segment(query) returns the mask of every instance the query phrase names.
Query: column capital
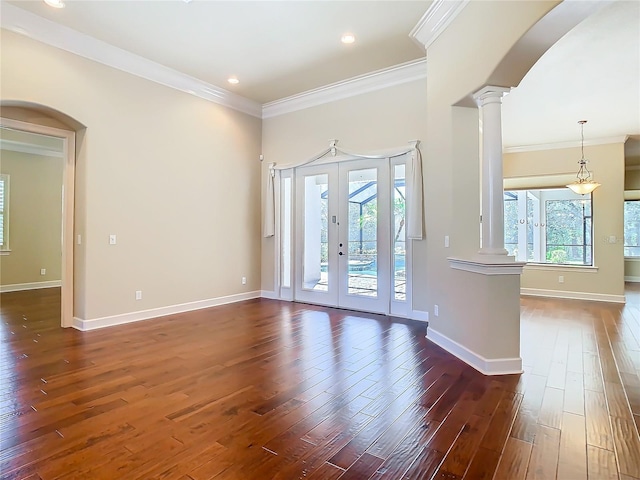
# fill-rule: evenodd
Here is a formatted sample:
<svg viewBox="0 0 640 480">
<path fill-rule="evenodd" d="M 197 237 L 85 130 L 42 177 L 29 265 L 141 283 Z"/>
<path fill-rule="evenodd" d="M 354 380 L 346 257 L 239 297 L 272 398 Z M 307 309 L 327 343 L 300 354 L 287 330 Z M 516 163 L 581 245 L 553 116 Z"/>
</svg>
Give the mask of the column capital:
<svg viewBox="0 0 640 480">
<path fill-rule="evenodd" d="M 479 107 L 487 103 L 495 103 L 493 102 L 501 103 L 501 100 L 504 95 L 510 92 L 511 88 L 502 87 L 496 86 L 492 86 L 488 85 L 473 94 L 473 97 Z"/>
</svg>

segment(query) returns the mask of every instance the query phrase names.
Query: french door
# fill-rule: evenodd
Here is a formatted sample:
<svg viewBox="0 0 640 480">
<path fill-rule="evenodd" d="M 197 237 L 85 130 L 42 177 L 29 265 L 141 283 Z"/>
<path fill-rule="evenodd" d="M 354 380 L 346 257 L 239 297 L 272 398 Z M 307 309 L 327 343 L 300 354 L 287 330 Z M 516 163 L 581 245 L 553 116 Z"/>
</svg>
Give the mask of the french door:
<svg viewBox="0 0 640 480">
<path fill-rule="evenodd" d="M 395 311 L 394 306 L 406 309 L 405 287 L 406 283 L 404 220 L 404 164 L 395 164 L 388 159 L 358 160 L 296 168 L 295 231 L 296 242 L 295 281 L 294 299 L 299 301 L 379 313 L 407 313 Z"/>
</svg>

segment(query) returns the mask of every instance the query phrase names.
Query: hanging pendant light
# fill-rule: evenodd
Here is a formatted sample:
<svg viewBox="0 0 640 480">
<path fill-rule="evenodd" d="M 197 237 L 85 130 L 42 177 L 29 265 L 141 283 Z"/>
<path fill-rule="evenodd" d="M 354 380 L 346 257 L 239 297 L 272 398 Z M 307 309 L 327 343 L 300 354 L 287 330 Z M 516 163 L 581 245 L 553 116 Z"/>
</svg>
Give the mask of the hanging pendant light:
<svg viewBox="0 0 640 480">
<path fill-rule="evenodd" d="M 565 185 L 577 194 L 584 195 L 592 192 L 601 185 L 600 183 L 593 181 L 591 172 L 587 169 L 587 161 L 584 156 L 584 124 L 588 122 L 585 119 L 578 122 L 581 126 L 581 158 L 579 162 L 579 168 L 576 181 L 570 184 Z"/>
</svg>

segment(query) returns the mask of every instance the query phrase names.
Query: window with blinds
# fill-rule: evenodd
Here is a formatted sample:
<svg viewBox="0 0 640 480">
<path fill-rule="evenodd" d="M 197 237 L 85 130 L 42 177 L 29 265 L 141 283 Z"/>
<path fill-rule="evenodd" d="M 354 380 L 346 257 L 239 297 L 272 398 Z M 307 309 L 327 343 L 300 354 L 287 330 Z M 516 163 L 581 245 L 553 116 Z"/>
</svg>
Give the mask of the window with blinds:
<svg viewBox="0 0 640 480">
<path fill-rule="evenodd" d="M 0 250 L 8 250 L 9 248 L 8 244 L 9 232 L 8 218 L 9 198 L 9 175 L 4 174 L 0 174 Z"/>
</svg>

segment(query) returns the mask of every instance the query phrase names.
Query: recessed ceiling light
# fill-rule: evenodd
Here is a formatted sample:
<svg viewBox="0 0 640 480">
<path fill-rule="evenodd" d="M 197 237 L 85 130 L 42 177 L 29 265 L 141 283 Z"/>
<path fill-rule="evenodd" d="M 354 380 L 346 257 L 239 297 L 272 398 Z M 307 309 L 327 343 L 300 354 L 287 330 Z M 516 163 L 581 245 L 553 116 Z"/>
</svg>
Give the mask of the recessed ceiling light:
<svg viewBox="0 0 640 480">
<path fill-rule="evenodd" d="M 45 3 L 50 6 L 56 8 L 64 8 L 65 6 L 64 2 L 61 0 L 44 0 Z"/>
<path fill-rule="evenodd" d="M 228 78 L 228 82 L 231 84 L 238 84 L 239 82 L 238 78 L 234 76 L 232 76 Z"/>
<path fill-rule="evenodd" d="M 355 35 L 351 33 L 344 33 L 341 38 L 341 42 L 345 44 L 351 44 L 355 42 Z"/>
</svg>

